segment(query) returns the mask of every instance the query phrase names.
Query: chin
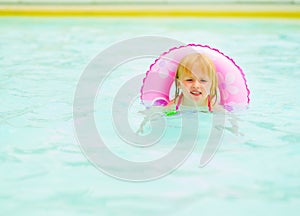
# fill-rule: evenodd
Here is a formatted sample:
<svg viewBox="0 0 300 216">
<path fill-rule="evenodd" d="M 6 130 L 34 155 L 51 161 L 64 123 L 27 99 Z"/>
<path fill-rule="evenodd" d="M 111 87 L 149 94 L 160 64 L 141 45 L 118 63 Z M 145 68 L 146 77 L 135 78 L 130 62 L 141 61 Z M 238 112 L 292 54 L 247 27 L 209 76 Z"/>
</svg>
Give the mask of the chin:
<svg viewBox="0 0 300 216">
<path fill-rule="evenodd" d="M 205 104 L 206 102 L 207 97 L 206 97 L 202 95 L 200 96 L 195 96 L 197 97 L 193 96 L 190 98 L 192 101 L 196 103 Z"/>
<path fill-rule="evenodd" d="M 205 97 L 202 95 L 197 96 L 191 95 L 190 94 L 190 98 L 194 101 L 198 101 L 205 100 L 206 97 Z"/>
</svg>

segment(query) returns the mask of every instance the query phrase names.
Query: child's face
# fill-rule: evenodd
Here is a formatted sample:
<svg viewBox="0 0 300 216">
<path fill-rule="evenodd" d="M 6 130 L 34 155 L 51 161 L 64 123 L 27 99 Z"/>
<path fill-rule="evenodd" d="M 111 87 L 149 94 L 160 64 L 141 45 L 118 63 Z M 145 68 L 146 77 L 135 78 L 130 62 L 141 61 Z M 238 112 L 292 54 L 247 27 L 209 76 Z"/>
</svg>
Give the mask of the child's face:
<svg viewBox="0 0 300 216">
<path fill-rule="evenodd" d="M 186 105 L 191 105 L 191 106 L 195 104 L 202 106 L 202 105 L 206 105 L 206 100 L 208 95 L 209 95 L 212 82 L 210 78 L 207 73 L 201 71 L 200 67 L 196 65 L 193 66 L 191 74 L 187 73 L 182 74 L 180 78 L 179 76 L 178 83 L 179 86 L 182 90 L 183 96 L 183 104 Z"/>
</svg>

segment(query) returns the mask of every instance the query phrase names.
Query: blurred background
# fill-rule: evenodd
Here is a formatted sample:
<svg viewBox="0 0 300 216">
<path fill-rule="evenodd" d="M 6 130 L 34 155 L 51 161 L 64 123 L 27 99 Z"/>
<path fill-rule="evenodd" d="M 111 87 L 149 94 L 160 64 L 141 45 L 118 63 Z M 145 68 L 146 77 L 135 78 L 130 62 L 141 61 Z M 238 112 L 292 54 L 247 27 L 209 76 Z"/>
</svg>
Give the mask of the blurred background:
<svg viewBox="0 0 300 216">
<path fill-rule="evenodd" d="M 207 16 L 214 17 L 228 16 L 229 17 L 284 17 L 300 17 L 300 11 L 299 6 L 300 0 L 188 0 L 186 1 L 180 0 L 102 0 L 0 0 L 0 15 L 12 16 L 17 15 L 26 15 L 53 16 L 57 15 L 62 16 L 176 16 L 203 17 Z"/>
<path fill-rule="evenodd" d="M 1 3 L 15 3 L 19 4 L 24 3 L 56 3 L 60 4 L 67 3 L 73 4 L 78 3 L 97 4 L 95 3 L 104 4 L 125 4 L 129 3 L 134 4 L 179 4 L 200 3 L 232 3 L 282 3 L 291 4 L 295 3 L 300 2 L 299 0 L 189 0 L 185 1 L 181 0 L 110 0 L 112 1 L 106 0 L 0 0 Z"/>
</svg>

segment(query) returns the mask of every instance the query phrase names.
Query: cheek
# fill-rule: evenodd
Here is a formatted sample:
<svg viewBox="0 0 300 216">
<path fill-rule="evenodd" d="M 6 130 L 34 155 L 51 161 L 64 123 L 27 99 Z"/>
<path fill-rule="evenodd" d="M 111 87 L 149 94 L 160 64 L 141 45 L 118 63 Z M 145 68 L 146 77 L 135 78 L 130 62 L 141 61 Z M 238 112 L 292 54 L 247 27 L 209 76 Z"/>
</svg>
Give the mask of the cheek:
<svg viewBox="0 0 300 216">
<path fill-rule="evenodd" d="M 209 91 L 210 91 L 212 84 L 213 83 L 207 83 L 205 86 L 206 90 Z"/>
<path fill-rule="evenodd" d="M 185 89 L 188 85 L 188 83 L 183 81 L 181 81 L 178 86 L 182 88 L 184 88 L 185 86 Z"/>
<path fill-rule="evenodd" d="M 192 84 L 188 83 L 184 83 L 184 86 L 183 87 L 187 89 L 189 89 L 190 88 Z"/>
</svg>

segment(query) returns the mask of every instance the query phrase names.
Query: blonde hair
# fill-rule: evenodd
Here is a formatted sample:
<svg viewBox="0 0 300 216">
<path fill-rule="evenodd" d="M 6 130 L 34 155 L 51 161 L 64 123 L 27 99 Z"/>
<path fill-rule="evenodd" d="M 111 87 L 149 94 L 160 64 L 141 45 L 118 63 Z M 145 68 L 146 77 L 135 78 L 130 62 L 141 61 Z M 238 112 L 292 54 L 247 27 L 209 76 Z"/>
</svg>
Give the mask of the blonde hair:
<svg viewBox="0 0 300 216">
<path fill-rule="evenodd" d="M 188 55 L 181 59 L 181 60 L 177 68 L 175 84 L 176 89 L 175 90 L 175 99 L 176 101 L 179 95 L 179 90 L 177 82 L 180 77 L 186 74 L 188 75 L 192 75 L 194 76 L 191 69 L 192 69 L 195 63 L 199 63 L 201 68 L 200 68 L 203 72 L 207 73 L 212 82 L 212 83 L 209 94 L 211 99 L 214 103 L 215 104 L 217 100 L 217 94 L 218 90 L 217 89 L 218 85 L 218 81 L 215 67 L 212 61 L 206 56 L 202 54 L 198 53 L 194 53 Z"/>
</svg>

